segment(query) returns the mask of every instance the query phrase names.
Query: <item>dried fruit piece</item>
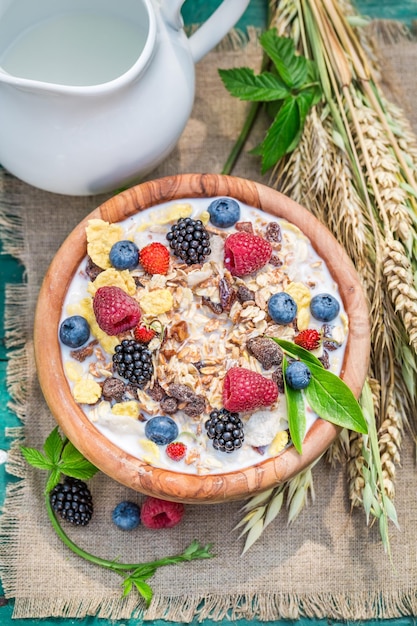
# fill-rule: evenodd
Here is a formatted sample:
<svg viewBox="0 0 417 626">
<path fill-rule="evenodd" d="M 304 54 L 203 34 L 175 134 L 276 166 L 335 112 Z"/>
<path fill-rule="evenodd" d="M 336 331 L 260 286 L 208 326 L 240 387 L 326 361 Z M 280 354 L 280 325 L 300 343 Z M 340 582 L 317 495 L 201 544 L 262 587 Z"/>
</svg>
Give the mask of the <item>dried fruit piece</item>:
<svg viewBox="0 0 417 626">
<path fill-rule="evenodd" d="M 282 351 L 278 345 L 273 339 L 265 337 L 255 337 L 248 340 L 246 344 L 249 352 L 260 362 L 265 369 L 270 369 L 272 366 L 281 364 L 283 355 Z"/>
</svg>

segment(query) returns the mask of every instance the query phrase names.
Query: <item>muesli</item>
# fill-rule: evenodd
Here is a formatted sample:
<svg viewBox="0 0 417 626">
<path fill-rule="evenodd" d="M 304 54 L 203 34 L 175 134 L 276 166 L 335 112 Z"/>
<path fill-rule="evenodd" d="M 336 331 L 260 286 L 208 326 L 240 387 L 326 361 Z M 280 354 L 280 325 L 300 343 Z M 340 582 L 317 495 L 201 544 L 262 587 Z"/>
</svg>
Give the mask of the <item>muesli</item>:
<svg viewBox="0 0 417 626">
<path fill-rule="evenodd" d="M 335 375 L 340 373 L 348 330 L 348 320 L 335 281 L 305 235 L 296 226 L 230 198 L 188 198 L 155 206 L 114 225 L 95 218 L 87 226 L 87 255 L 79 267 L 68 290 L 62 314 L 60 332 L 64 370 L 73 395 L 95 427 L 121 449 L 153 466 L 197 475 L 220 474 L 248 467 L 280 454 L 290 444 L 284 392 L 281 349 L 272 337 L 293 341 L 314 353 Z M 303 372 L 293 370 L 293 384 L 301 389 Z M 307 429 L 318 417 L 307 407 Z"/>
</svg>

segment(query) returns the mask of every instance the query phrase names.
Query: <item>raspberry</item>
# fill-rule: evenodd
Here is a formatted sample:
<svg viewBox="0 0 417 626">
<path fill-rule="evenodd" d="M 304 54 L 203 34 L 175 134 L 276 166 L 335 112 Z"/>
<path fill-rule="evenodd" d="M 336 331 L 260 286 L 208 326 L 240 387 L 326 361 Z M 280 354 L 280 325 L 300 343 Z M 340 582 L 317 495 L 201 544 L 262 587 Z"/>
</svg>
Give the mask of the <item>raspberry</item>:
<svg viewBox="0 0 417 626">
<path fill-rule="evenodd" d="M 181 503 L 177 503 L 159 499 L 150 496 L 145 499 L 141 508 L 141 520 L 143 525 L 149 528 L 153 529 L 170 528 L 176 526 L 182 519 L 184 512 L 184 505 Z"/>
<path fill-rule="evenodd" d="M 270 260 L 272 253 L 272 247 L 270 243 L 261 237 L 242 231 L 230 235 L 226 238 L 224 248 L 224 266 L 235 276 L 243 276 L 251 274 L 263 267 Z"/>
<path fill-rule="evenodd" d="M 232 367 L 227 373 L 224 380 L 223 393 L 223 406 L 229 411 L 233 412 L 250 411 L 262 407 L 270 406 L 277 400 L 278 394 L 278 388 L 276 383 L 272 380 L 267 378 L 256 372 L 240 367 Z"/>
<path fill-rule="evenodd" d="M 135 328 L 134 333 L 135 340 L 141 343 L 147 344 L 156 336 L 156 332 L 153 328 L 142 325 L 140 325 Z"/>
<path fill-rule="evenodd" d="M 307 329 L 300 332 L 294 339 L 294 343 L 299 346 L 307 350 L 311 351 L 316 349 L 320 346 L 321 337 L 318 331 L 314 329 Z"/>
<path fill-rule="evenodd" d="M 170 259 L 170 254 L 168 249 L 162 244 L 158 242 L 152 242 L 152 243 L 143 248 L 140 252 L 139 259 L 142 266 L 147 273 L 152 274 L 159 274 L 166 275 L 168 271 Z"/>
<path fill-rule="evenodd" d="M 170 459 L 175 461 L 179 461 L 184 458 L 187 450 L 187 448 L 185 444 L 181 442 L 176 441 L 169 444 L 166 449 L 166 453 Z"/>
<path fill-rule="evenodd" d="M 93 308 L 97 323 L 100 328 L 109 335 L 117 335 L 133 328 L 136 327 L 141 317 L 141 311 L 139 305 L 134 298 L 133 298 L 120 288 L 115 286 L 105 286 L 98 289 L 93 300 Z"/>
</svg>

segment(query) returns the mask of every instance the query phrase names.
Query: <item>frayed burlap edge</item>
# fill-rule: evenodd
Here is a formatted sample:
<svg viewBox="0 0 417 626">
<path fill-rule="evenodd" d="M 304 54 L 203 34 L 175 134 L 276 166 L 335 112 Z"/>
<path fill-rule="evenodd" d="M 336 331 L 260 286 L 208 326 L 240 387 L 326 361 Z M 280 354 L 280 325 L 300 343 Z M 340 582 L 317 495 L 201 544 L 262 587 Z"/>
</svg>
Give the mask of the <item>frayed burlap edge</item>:
<svg viewBox="0 0 417 626">
<path fill-rule="evenodd" d="M 301 618 L 318 619 L 331 619 L 343 621 L 359 621 L 372 619 L 391 619 L 417 614 L 417 593 L 411 590 L 408 596 L 401 592 L 368 595 L 368 593 L 358 594 L 353 597 L 346 594 L 318 594 L 307 598 L 303 595 L 280 593 L 243 594 L 199 597 L 193 596 L 167 597 L 155 595 L 150 608 L 146 612 L 139 606 L 134 596 L 119 600 L 103 598 L 92 601 L 76 601 L 70 598 L 41 597 L 21 598 L 16 602 L 13 618 L 26 618 L 35 616 L 39 619 L 51 617 L 61 617 L 77 619 L 93 616 L 100 619 L 122 620 L 127 619 L 140 622 L 161 619 L 167 621 L 181 623 L 200 623 L 206 620 L 216 621 L 256 620 L 262 622 L 274 622 L 280 620 L 296 620 Z"/>
</svg>

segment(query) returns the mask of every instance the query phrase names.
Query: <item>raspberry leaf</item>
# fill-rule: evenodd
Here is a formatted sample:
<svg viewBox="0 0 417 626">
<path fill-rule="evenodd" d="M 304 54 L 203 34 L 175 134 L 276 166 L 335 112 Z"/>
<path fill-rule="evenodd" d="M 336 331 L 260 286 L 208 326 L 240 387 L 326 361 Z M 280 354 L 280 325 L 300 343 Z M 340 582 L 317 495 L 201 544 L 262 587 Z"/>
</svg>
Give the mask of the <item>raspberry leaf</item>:
<svg viewBox="0 0 417 626">
<path fill-rule="evenodd" d="M 140 595 L 145 599 L 146 606 L 149 607 L 153 596 L 153 591 L 150 585 L 149 585 L 144 581 L 140 579 L 133 579 L 133 581 L 132 581 Z"/>
<path fill-rule="evenodd" d="M 292 389 L 286 382 L 285 373 L 288 363 L 288 362 L 284 355 L 282 363 L 284 387 L 285 391 L 289 429 L 292 442 L 298 453 L 302 454 L 302 444 L 306 430 L 306 423 L 305 402 L 304 397 L 301 391 Z"/>
<path fill-rule="evenodd" d="M 28 463 L 34 467 L 40 469 L 49 471 L 54 469 L 54 463 L 45 455 L 37 449 L 21 446 L 21 450 L 23 455 Z"/>
<path fill-rule="evenodd" d="M 238 155 L 242 149 L 251 129 L 261 103 L 267 104 L 266 111 L 273 117 L 273 121 L 262 143 L 250 153 L 262 156 L 262 174 L 274 166 L 284 155 L 294 150 L 299 141 L 308 111 L 321 99 L 323 94 L 321 89 L 315 62 L 296 53 L 294 41 L 290 38 L 278 36 L 276 27 L 261 34 L 259 39 L 264 51 L 264 59 L 261 72 L 257 76 L 252 69 L 247 67 L 218 70 L 224 85 L 233 96 L 253 103 L 241 132 L 222 170 L 222 174 L 230 174 Z"/>
<path fill-rule="evenodd" d="M 320 368 L 310 363 L 309 366 L 312 374 L 312 378 L 309 385 L 304 390 L 307 401 L 313 410 L 322 418 L 341 427 L 365 434 L 368 432 L 367 424 L 359 404 L 349 387 L 336 375 L 329 371 L 321 367 Z"/>
<path fill-rule="evenodd" d="M 266 71 L 256 76 L 252 68 L 243 67 L 229 70 L 219 70 L 220 76 L 229 93 L 243 101 L 260 101 L 267 102 L 284 99 L 290 94 L 290 90 L 278 76 Z"/>
<path fill-rule="evenodd" d="M 259 41 L 265 52 L 272 61 L 279 75 L 287 86 L 293 89 L 301 87 L 307 78 L 309 70 L 309 65 L 306 58 L 300 55 L 296 54 L 294 42 L 292 38 L 278 37 L 276 27 L 265 32 L 259 37 Z"/>
<path fill-rule="evenodd" d="M 300 115 L 296 100 L 292 95 L 285 99 L 268 131 L 263 142 L 253 152 L 262 156 L 262 175 L 288 152 L 301 131 L 301 126 Z"/>
<path fill-rule="evenodd" d="M 45 441 L 43 448 L 44 448 L 46 456 L 50 459 L 52 463 L 56 464 L 58 463 L 64 446 L 64 442 L 59 432 L 58 427 L 55 427 L 51 432 Z"/>
<path fill-rule="evenodd" d="M 56 468 L 50 472 L 47 482 L 45 490 L 48 494 L 60 481 L 61 475 L 61 473 L 60 469 Z"/>
<path fill-rule="evenodd" d="M 61 471 L 66 475 L 83 480 L 87 480 L 97 473 L 98 469 L 81 454 L 70 441 L 68 441 L 63 449 L 61 457 L 60 466 Z"/>
</svg>

